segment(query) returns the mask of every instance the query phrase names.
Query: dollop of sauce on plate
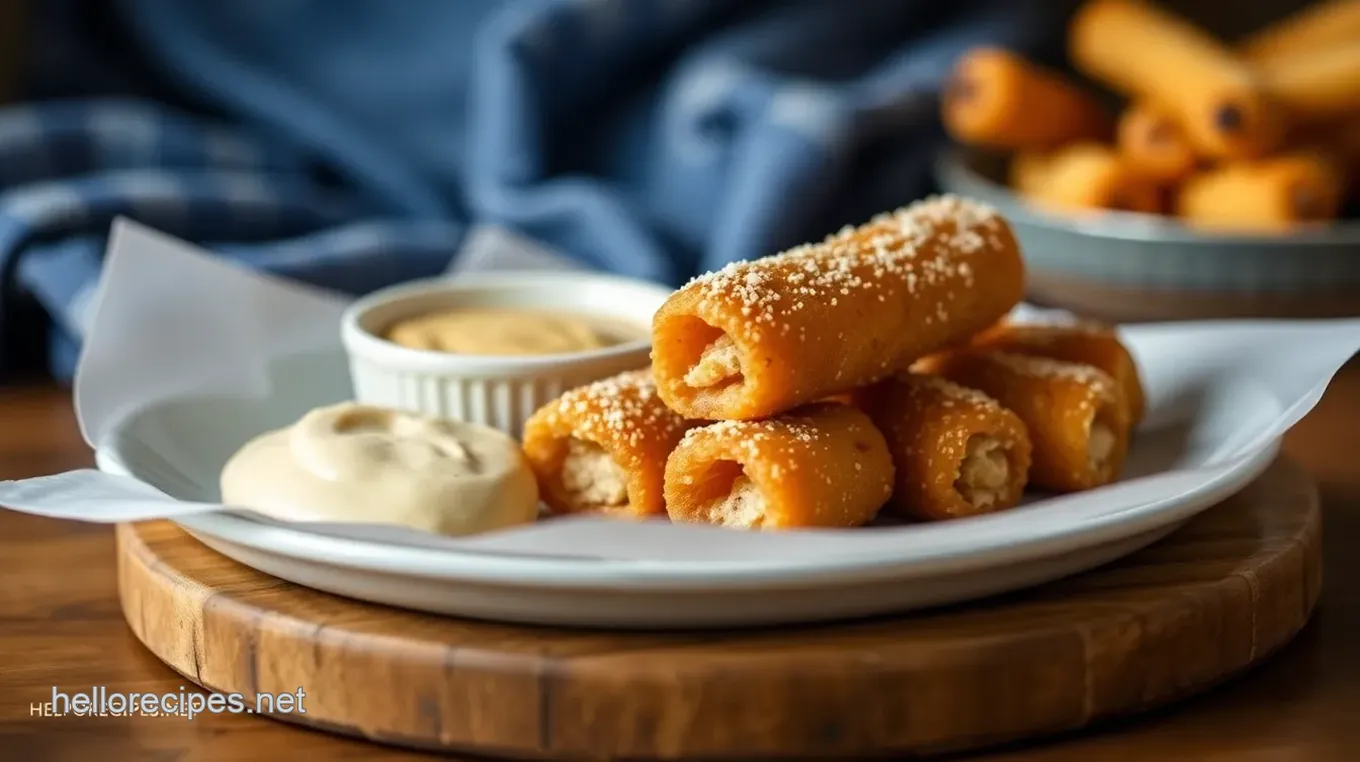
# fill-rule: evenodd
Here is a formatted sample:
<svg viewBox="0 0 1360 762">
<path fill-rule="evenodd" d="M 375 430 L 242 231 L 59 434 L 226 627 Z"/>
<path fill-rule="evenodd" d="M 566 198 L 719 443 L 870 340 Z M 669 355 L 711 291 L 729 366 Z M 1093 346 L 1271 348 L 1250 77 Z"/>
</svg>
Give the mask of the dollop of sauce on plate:
<svg viewBox="0 0 1360 762">
<path fill-rule="evenodd" d="M 473 355 L 508 356 L 544 355 L 587 351 L 647 338 L 647 329 L 627 322 L 603 317 L 544 311 L 504 309 L 455 309 L 427 314 L 398 321 L 386 330 L 386 338 L 399 345 L 414 349 Z"/>
<path fill-rule="evenodd" d="M 220 477 L 223 502 L 286 520 L 388 524 L 457 537 L 535 521 L 538 514 L 538 486 L 517 442 L 505 434 L 489 427 L 348 402 L 312 410 L 292 426 L 263 434 L 247 443 L 228 461 Z"/>
</svg>

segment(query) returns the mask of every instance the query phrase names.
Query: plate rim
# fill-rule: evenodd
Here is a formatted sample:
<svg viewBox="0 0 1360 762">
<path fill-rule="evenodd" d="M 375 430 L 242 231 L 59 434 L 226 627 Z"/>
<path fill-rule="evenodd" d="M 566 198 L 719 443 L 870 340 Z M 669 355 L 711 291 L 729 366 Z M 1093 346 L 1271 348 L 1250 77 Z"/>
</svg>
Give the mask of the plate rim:
<svg viewBox="0 0 1360 762">
<path fill-rule="evenodd" d="M 549 558 L 524 554 L 473 552 L 427 548 L 328 535 L 299 528 L 263 524 L 229 514 L 200 514 L 172 519 L 186 531 L 305 561 L 378 573 L 502 586 L 571 589 L 598 588 L 658 591 L 695 588 L 798 587 L 813 581 L 828 584 L 931 577 L 1022 563 L 1054 554 L 1114 541 L 1190 518 L 1240 491 L 1266 471 L 1278 456 L 1282 440 L 1276 438 L 1238 459 L 1206 468 L 1203 480 L 1185 492 L 1098 516 L 1072 526 L 1013 541 L 993 541 L 968 550 L 905 558 L 876 554 L 865 557 L 842 555 L 799 564 L 784 562 L 666 562 L 627 559 Z M 95 452 L 97 468 L 108 473 L 137 477 L 114 453 L 102 447 Z"/>
</svg>

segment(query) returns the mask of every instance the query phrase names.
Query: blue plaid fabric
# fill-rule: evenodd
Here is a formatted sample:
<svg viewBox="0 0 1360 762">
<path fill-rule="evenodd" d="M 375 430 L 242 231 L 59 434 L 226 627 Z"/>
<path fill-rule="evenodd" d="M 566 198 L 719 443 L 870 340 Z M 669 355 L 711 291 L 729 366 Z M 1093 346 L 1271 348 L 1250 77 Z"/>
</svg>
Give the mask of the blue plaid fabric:
<svg viewBox="0 0 1360 762">
<path fill-rule="evenodd" d="M 926 193 L 928 161 L 940 138 L 933 96 L 952 59 L 967 46 L 990 42 L 1025 47 L 1044 29 L 1039 0 L 937 3 L 926 0 L 828 0 L 732 3 L 727 0 L 258 0 L 225 3 L 176 0 L 128 0 L 108 6 L 164 92 L 196 107 L 194 113 L 116 86 L 120 96 L 80 97 L 68 84 L 81 76 L 61 70 L 68 96 L 0 109 L 0 364 L 19 340 L 47 330 L 50 370 L 63 379 L 73 371 L 110 221 L 122 214 L 261 270 L 352 293 L 442 272 L 472 223 L 491 222 L 519 230 L 592 267 L 672 283 L 736 259 L 759 256 Z M 88 54 L 89 81 L 116 79 Z M 60 16 L 44 25 L 45 35 L 67 33 Z"/>
</svg>

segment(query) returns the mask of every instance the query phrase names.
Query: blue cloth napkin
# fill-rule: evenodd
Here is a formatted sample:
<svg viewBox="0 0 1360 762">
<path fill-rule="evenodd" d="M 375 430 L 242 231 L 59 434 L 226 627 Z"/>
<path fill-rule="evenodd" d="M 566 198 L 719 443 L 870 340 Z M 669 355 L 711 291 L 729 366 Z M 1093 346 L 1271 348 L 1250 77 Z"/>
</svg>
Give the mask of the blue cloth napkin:
<svg viewBox="0 0 1360 762">
<path fill-rule="evenodd" d="M 0 110 L 0 364 L 21 340 L 47 330 L 50 368 L 61 379 L 72 374 L 110 220 L 123 214 L 262 270 L 353 293 L 444 271 L 470 226 L 483 222 L 511 227 L 594 268 L 677 284 L 692 274 L 787 247 L 927 193 L 928 164 L 940 138 L 933 95 L 958 52 L 980 43 L 1032 48 L 1053 25 L 1053 4 L 1014 0 L 935 2 L 931 0 L 238 0 L 123 0 L 100 8 L 102 33 L 122 43 L 79 47 L 78 0 L 48 0 L 36 46 L 50 91 L 63 95 Z"/>
</svg>

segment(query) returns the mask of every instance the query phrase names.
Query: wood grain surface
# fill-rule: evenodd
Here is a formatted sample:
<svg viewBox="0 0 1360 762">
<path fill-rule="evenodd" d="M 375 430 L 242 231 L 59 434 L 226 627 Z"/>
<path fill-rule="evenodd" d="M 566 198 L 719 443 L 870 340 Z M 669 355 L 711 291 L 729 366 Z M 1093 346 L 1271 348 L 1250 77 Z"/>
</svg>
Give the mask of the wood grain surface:
<svg viewBox="0 0 1360 762">
<path fill-rule="evenodd" d="M 426 755 L 245 715 L 203 714 L 192 720 L 174 717 L 53 718 L 31 715 L 30 704 L 48 700 L 54 687 L 74 691 L 93 684 L 123 691 L 176 691 L 191 684 L 142 647 L 124 623 L 118 601 L 114 543 L 111 528 L 47 520 L 0 512 L 0 657 L 0 760 L 177 760 L 181 762 L 263 762 L 305 759 L 388 762 L 433 758 Z M 1360 725 L 1353 717 L 1360 695 L 1360 579 L 1360 463 L 1360 370 L 1345 370 L 1318 407 L 1286 440 L 1286 450 L 1319 481 L 1324 513 L 1324 574 L 1327 579 L 1314 619 L 1283 652 L 1207 693 L 1129 718 L 966 757 L 1007 762 L 1121 762 L 1139 760 L 1266 762 L 1292 760 L 1351 762 L 1360 746 Z M 16 478 L 89 465 L 90 456 L 77 434 L 67 394 L 54 388 L 0 389 L 0 478 Z"/>
<path fill-rule="evenodd" d="M 1098 570 L 1026 593 L 938 612 L 819 627 L 783 627 L 753 632 L 685 634 L 606 633 L 472 623 L 349 601 L 270 578 L 211 551 L 167 521 L 118 527 L 119 579 L 126 621 L 149 649 L 190 680 L 223 693 L 276 695 L 304 688 L 306 713 L 288 712 L 287 719 L 396 743 L 521 758 L 608 759 L 844 758 L 966 749 L 1084 726 L 1090 721 L 1147 709 L 1212 685 L 1282 647 L 1306 622 L 1318 594 L 1321 571 L 1319 507 L 1311 481 L 1296 465 L 1281 460 L 1249 488 L 1152 547 Z"/>
</svg>

